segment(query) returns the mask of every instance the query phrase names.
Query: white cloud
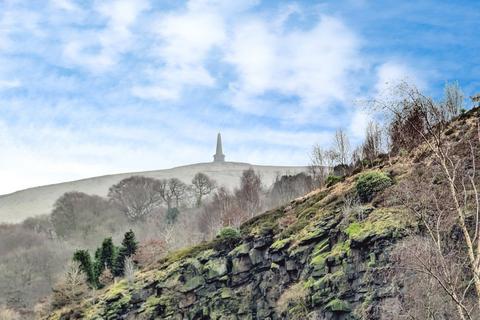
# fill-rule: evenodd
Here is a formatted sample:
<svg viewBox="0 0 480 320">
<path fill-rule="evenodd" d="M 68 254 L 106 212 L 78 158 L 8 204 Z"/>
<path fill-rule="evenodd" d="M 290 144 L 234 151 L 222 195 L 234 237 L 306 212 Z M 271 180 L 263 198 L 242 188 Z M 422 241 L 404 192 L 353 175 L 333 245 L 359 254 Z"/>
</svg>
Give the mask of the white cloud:
<svg viewBox="0 0 480 320">
<path fill-rule="evenodd" d="M 149 79 L 151 84 L 145 85 L 143 89 L 138 86 L 134 88 L 133 93 L 140 97 L 160 100 L 176 98 L 180 97 L 183 87 L 191 85 L 211 87 L 215 85 L 216 80 L 207 69 L 205 65 L 207 59 L 213 49 L 222 45 L 226 39 L 226 27 L 222 11 L 211 1 L 190 1 L 185 10 L 158 15 L 152 27 L 158 43 L 153 50 L 153 54 L 163 67 L 153 74 L 150 72 Z M 152 94 L 144 94 L 149 91 Z M 172 93 L 165 95 L 166 92 Z"/>
<path fill-rule="evenodd" d="M 173 89 L 169 89 L 164 87 L 158 86 L 136 86 L 132 88 L 132 94 L 137 97 L 142 99 L 163 100 L 177 100 L 179 97 L 179 92 Z"/>
<path fill-rule="evenodd" d="M 73 2 L 70 0 L 50 0 L 50 3 L 56 8 L 68 11 L 75 11 L 79 10 L 78 6 Z"/>
<path fill-rule="evenodd" d="M 239 76 L 238 80 L 231 85 L 235 108 L 249 112 L 264 93 L 273 93 L 298 99 L 298 106 L 305 108 L 324 108 L 331 102 L 344 102 L 352 97 L 352 91 L 353 85 L 351 75 L 360 69 L 362 60 L 359 53 L 360 42 L 357 36 L 338 19 L 326 16 L 322 16 L 313 28 L 306 30 L 297 30 L 283 31 L 280 27 L 262 20 L 256 19 L 244 21 L 235 28 L 232 44 L 229 48 L 226 60 L 234 66 Z M 265 113 L 273 111 L 272 108 L 260 111 Z"/>
<path fill-rule="evenodd" d="M 28 9 L 27 0 L 14 0 L 12 7 L 0 13 L 0 89 L 23 88 L 27 95 L 2 95 L 0 121 L 0 176 L 5 177 L 0 184 L 0 193 L 29 186 L 116 172 L 155 169 L 210 160 L 217 131 L 222 130 L 228 160 L 270 164 L 305 164 L 312 143 L 329 144 L 332 128 L 345 127 L 353 140 L 363 135 L 369 116 L 349 105 L 357 96 L 357 89 L 378 90 L 385 81 L 412 74 L 412 66 L 402 60 L 376 61 L 365 55 L 359 34 L 342 19 L 330 16 L 319 16 L 303 10 L 311 7 L 301 4 L 266 4 L 253 11 L 260 1 L 191 0 L 173 9 L 163 9 L 164 3 L 145 0 L 94 0 L 91 5 L 72 0 L 52 0 L 40 10 Z M 162 102 L 138 101 L 132 97 Z"/>
<path fill-rule="evenodd" d="M 131 49 L 133 35 L 131 29 L 137 21 L 140 14 L 149 8 L 149 4 L 147 0 L 114 0 L 98 2 L 95 8 L 96 13 L 107 20 L 106 26 L 99 31 L 94 31 L 88 30 L 79 32 L 70 39 L 67 40 L 63 51 L 64 56 L 68 62 L 82 66 L 94 71 L 102 71 L 107 70 L 117 63 L 120 55 Z"/>
<path fill-rule="evenodd" d="M 349 127 L 348 128 L 348 134 L 355 144 L 362 140 L 364 138 L 367 127 L 369 122 L 373 120 L 370 114 L 363 110 L 355 110 L 351 118 Z"/>
<path fill-rule="evenodd" d="M 392 61 L 388 61 L 380 65 L 377 69 L 377 79 L 374 89 L 375 87 L 376 94 L 381 96 L 388 93 L 389 90 L 396 85 L 402 82 L 406 82 L 411 83 L 419 87 L 424 87 L 425 85 L 424 80 L 418 75 L 418 71 L 414 71 L 410 66 L 403 62 Z"/>
<path fill-rule="evenodd" d="M 0 90 L 5 89 L 12 89 L 21 87 L 22 85 L 21 81 L 16 79 L 14 80 L 4 80 L 0 79 Z"/>
</svg>

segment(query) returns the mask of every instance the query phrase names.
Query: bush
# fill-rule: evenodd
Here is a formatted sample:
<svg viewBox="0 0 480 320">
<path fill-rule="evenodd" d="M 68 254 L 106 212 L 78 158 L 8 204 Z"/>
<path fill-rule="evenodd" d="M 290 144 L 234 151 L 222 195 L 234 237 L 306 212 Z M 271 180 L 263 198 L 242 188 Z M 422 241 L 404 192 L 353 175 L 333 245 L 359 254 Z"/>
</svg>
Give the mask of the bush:
<svg viewBox="0 0 480 320">
<path fill-rule="evenodd" d="M 226 227 L 222 229 L 221 229 L 218 234 L 217 237 L 219 239 L 236 239 L 240 237 L 240 233 L 239 230 L 236 229 L 231 227 Z"/>
<path fill-rule="evenodd" d="M 276 308 L 279 315 L 287 316 L 289 320 L 290 319 L 306 319 L 308 311 L 307 304 L 307 299 L 308 293 L 303 283 L 297 283 L 283 291 L 276 303 Z"/>
<path fill-rule="evenodd" d="M 382 172 L 375 171 L 369 172 L 360 175 L 356 183 L 356 187 L 357 193 L 359 197 L 362 202 L 368 202 L 372 200 L 376 193 L 382 191 L 388 187 L 392 185 L 392 181 L 390 177 L 386 174 Z"/>
<path fill-rule="evenodd" d="M 334 185 L 342 180 L 342 177 L 334 175 L 330 175 L 326 178 L 325 182 L 327 187 L 333 186 Z"/>
</svg>

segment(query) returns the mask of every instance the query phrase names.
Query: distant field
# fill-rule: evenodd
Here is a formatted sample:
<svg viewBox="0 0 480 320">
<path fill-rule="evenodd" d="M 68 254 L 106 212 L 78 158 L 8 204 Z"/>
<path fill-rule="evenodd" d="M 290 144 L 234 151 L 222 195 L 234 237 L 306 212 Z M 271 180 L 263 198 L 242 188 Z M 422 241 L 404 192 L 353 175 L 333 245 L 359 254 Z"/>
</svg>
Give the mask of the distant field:
<svg viewBox="0 0 480 320">
<path fill-rule="evenodd" d="M 218 185 L 232 189 L 238 186 L 242 171 L 251 167 L 261 174 L 264 185 L 268 187 L 272 184 L 278 174 L 294 174 L 305 171 L 306 167 L 263 166 L 232 162 L 216 163 L 203 163 L 184 166 L 162 170 L 119 174 L 96 177 L 74 181 L 32 188 L 19 191 L 6 195 L 0 196 L 0 222 L 15 223 L 36 215 L 51 213 L 50 212 L 54 203 L 63 193 L 71 191 L 77 191 L 106 197 L 109 187 L 123 179 L 135 175 L 141 175 L 160 179 L 176 177 L 186 183 L 190 183 L 194 175 L 199 172 L 203 172 L 217 181 Z"/>
</svg>

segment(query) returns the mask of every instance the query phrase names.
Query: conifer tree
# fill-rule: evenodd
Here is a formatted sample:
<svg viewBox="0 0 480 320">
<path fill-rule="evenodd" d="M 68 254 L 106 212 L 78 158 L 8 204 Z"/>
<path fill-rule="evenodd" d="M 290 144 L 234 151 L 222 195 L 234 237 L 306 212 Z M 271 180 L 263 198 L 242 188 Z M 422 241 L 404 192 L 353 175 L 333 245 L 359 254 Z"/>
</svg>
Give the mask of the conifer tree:
<svg viewBox="0 0 480 320">
<path fill-rule="evenodd" d="M 125 248 L 125 253 L 127 257 L 134 255 L 138 247 L 138 243 L 135 236 L 134 232 L 130 229 L 129 231 L 125 233 L 122 243 L 123 248 Z"/>
<path fill-rule="evenodd" d="M 112 269 L 114 263 L 115 253 L 116 250 L 111 237 L 107 238 L 105 238 L 100 249 L 99 263 L 102 271 L 107 267 L 107 268 Z"/>
<path fill-rule="evenodd" d="M 97 287 L 97 283 L 94 268 L 90 254 L 87 250 L 76 250 L 74 253 L 73 260 L 78 262 L 80 264 L 80 268 L 85 274 L 87 278 L 88 283 L 93 287 Z"/>
<path fill-rule="evenodd" d="M 122 245 L 119 249 L 115 259 L 115 264 L 113 270 L 115 276 L 124 276 L 124 272 L 125 258 L 130 257 L 136 253 L 138 245 L 134 232 L 130 230 L 124 234 L 124 238 L 122 241 Z"/>
</svg>

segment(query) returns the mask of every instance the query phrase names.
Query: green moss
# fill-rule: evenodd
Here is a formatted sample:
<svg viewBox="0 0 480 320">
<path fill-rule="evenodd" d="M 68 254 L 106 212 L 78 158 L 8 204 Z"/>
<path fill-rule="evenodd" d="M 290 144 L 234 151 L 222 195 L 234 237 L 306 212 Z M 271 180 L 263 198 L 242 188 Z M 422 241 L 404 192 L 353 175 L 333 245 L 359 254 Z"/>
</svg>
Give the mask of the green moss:
<svg viewBox="0 0 480 320">
<path fill-rule="evenodd" d="M 311 258 L 310 265 L 312 266 L 316 269 L 322 269 L 325 265 L 325 261 L 327 257 L 330 253 L 328 249 L 329 249 L 329 241 L 330 240 L 326 239 L 316 245 L 311 255 L 312 259 Z"/>
<path fill-rule="evenodd" d="M 149 316 L 153 315 L 159 306 L 162 302 L 162 298 L 155 296 L 149 296 L 142 306 L 141 309 L 143 309 L 143 312 L 144 316 Z"/>
<path fill-rule="evenodd" d="M 295 223 L 291 225 L 286 229 L 280 233 L 280 238 L 286 238 L 295 236 L 300 231 L 309 225 L 310 221 L 307 219 L 300 219 Z"/>
<path fill-rule="evenodd" d="M 128 282 L 125 280 L 121 280 L 111 286 L 105 294 L 104 297 L 107 300 L 111 300 L 119 296 L 128 292 L 129 288 Z"/>
<path fill-rule="evenodd" d="M 315 282 L 313 286 L 317 289 L 322 289 L 328 287 L 334 286 L 336 287 L 340 287 L 342 282 L 346 281 L 346 276 L 343 270 L 344 269 L 340 269 L 335 272 L 326 274 L 326 275 Z"/>
<path fill-rule="evenodd" d="M 208 279 L 211 279 L 223 276 L 227 273 L 227 269 L 226 262 L 224 259 L 212 259 L 207 262 L 203 267 L 203 272 L 207 274 L 206 275 Z"/>
<path fill-rule="evenodd" d="M 263 214 L 253 218 L 243 224 L 240 228 L 241 233 L 245 235 L 262 235 L 267 233 L 271 231 L 275 231 L 278 227 L 278 220 L 283 214 L 283 210 L 284 209 L 280 208 L 275 210 L 269 211 Z"/>
<path fill-rule="evenodd" d="M 201 254 L 208 250 L 212 249 L 217 245 L 218 241 L 213 241 L 209 242 L 205 242 L 198 245 L 181 249 L 171 253 L 162 261 L 165 265 L 168 265 L 188 257 L 194 257 L 199 254 Z"/>
<path fill-rule="evenodd" d="M 188 292 L 193 290 L 203 285 L 205 282 L 204 278 L 200 276 L 195 276 L 193 277 L 188 279 L 181 289 L 182 292 Z"/>
<path fill-rule="evenodd" d="M 369 256 L 369 260 L 367 266 L 370 267 L 374 267 L 376 264 L 376 258 L 375 253 L 371 252 Z"/>
<path fill-rule="evenodd" d="M 205 261 L 211 259 L 212 256 L 216 254 L 216 251 L 212 249 L 209 249 L 202 251 L 195 257 L 200 261 Z"/>
<path fill-rule="evenodd" d="M 332 249 L 328 255 L 327 258 L 341 259 L 342 258 L 346 256 L 349 256 L 351 251 L 350 246 L 350 241 L 348 240 L 346 241 L 337 243 Z"/>
<path fill-rule="evenodd" d="M 310 263 L 310 265 L 316 268 L 322 268 L 325 266 L 326 256 L 327 255 L 318 255 L 314 257 L 313 257 Z"/>
<path fill-rule="evenodd" d="M 126 294 L 124 293 L 122 297 L 118 300 L 111 303 L 107 303 L 106 306 L 106 311 L 107 319 L 114 318 L 116 318 L 121 312 L 127 308 L 131 299 L 131 295 L 130 294 Z"/>
<path fill-rule="evenodd" d="M 358 242 L 363 242 L 370 237 L 377 236 L 386 236 L 392 234 L 396 235 L 407 228 L 412 223 L 403 209 L 397 208 L 381 208 L 373 211 L 366 220 L 359 222 L 353 222 L 345 229 L 345 233 L 349 236 L 349 238 Z"/>
<path fill-rule="evenodd" d="M 230 251 L 228 255 L 231 256 L 246 255 L 248 254 L 250 249 L 248 245 L 249 244 L 244 243 L 236 247 L 231 251 Z"/>
<path fill-rule="evenodd" d="M 312 251 L 312 256 L 316 256 L 316 255 L 324 253 L 328 251 L 329 247 L 329 239 L 324 239 L 324 240 L 318 243 L 314 248 L 313 253 Z"/>
<path fill-rule="evenodd" d="M 291 241 L 291 239 L 290 238 L 286 238 L 284 239 L 278 240 L 273 243 L 270 247 L 270 249 L 278 251 L 284 249 Z"/>
<path fill-rule="evenodd" d="M 308 218 L 313 216 L 317 213 L 318 209 L 319 208 L 313 207 L 307 207 L 307 208 L 301 211 L 297 216 L 300 218 Z"/>
<path fill-rule="evenodd" d="M 225 287 L 221 289 L 221 291 L 220 295 L 222 299 L 228 299 L 232 297 L 233 295 L 233 291 L 229 288 Z"/>
<path fill-rule="evenodd" d="M 275 270 L 279 270 L 280 268 L 280 266 L 276 263 L 272 262 L 270 268 L 271 269 Z"/>
<path fill-rule="evenodd" d="M 351 308 L 348 302 L 336 298 L 332 300 L 327 304 L 326 309 L 327 309 L 333 312 L 350 312 L 351 310 Z"/>
<path fill-rule="evenodd" d="M 339 182 L 343 180 L 343 177 L 331 175 L 330 175 L 326 178 L 325 182 L 327 187 L 333 186 L 334 185 Z"/>
</svg>

